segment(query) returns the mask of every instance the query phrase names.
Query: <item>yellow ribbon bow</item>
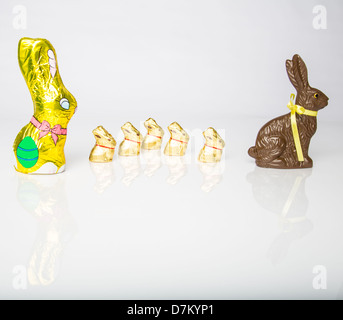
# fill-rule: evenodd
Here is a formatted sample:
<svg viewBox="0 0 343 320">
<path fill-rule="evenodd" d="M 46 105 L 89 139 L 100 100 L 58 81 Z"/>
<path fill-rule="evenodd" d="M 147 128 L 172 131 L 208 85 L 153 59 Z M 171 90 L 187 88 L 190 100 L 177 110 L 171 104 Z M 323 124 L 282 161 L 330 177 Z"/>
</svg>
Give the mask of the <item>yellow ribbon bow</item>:
<svg viewBox="0 0 343 320">
<path fill-rule="evenodd" d="M 298 158 L 299 161 L 302 162 L 304 161 L 304 158 L 301 145 L 299 133 L 298 129 L 297 124 L 296 114 L 302 115 L 306 115 L 316 117 L 318 113 L 317 111 L 308 110 L 301 106 L 294 104 L 295 96 L 293 93 L 290 98 L 290 101 L 287 106 L 291 111 L 291 123 L 293 135 L 294 140 Z"/>
</svg>

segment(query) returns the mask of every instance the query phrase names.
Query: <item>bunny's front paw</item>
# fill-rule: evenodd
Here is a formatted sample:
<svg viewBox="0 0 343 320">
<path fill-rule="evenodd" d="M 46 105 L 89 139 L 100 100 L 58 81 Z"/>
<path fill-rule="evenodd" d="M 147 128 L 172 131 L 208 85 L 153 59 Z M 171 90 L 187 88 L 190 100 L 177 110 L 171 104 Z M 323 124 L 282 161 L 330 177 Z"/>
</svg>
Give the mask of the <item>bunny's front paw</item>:
<svg viewBox="0 0 343 320">
<path fill-rule="evenodd" d="M 43 164 L 39 169 L 34 172 L 30 173 L 31 174 L 54 174 L 63 172 L 65 169 L 65 165 L 59 168 L 53 163 L 52 162 L 48 162 L 48 163 Z"/>
</svg>

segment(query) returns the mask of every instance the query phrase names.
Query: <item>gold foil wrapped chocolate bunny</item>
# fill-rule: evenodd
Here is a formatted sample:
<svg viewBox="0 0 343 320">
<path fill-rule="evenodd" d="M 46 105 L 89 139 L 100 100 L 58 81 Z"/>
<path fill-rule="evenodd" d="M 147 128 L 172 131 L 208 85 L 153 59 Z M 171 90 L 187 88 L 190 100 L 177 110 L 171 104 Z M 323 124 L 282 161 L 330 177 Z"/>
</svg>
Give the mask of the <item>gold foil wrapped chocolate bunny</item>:
<svg viewBox="0 0 343 320">
<path fill-rule="evenodd" d="M 55 50 L 49 41 L 42 39 L 38 39 L 22 38 L 19 43 L 18 54 L 19 64 L 32 98 L 34 107 L 34 113 L 29 124 L 21 129 L 14 142 L 13 148 L 16 159 L 16 170 L 23 173 L 30 174 L 52 174 L 64 171 L 65 167 L 65 162 L 64 147 L 67 135 L 67 126 L 70 120 L 76 111 L 77 105 L 75 98 L 64 86 L 59 72 Z"/>
<path fill-rule="evenodd" d="M 121 128 L 124 134 L 124 139 L 121 143 L 119 147 L 119 155 L 122 156 L 136 156 L 140 154 L 141 145 L 142 141 L 142 136 L 140 132 L 129 122 L 126 122 Z"/>
<path fill-rule="evenodd" d="M 165 155 L 172 156 L 184 156 L 187 149 L 188 142 L 189 140 L 189 136 L 185 130 L 176 122 L 171 123 L 168 128 L 171 136 L 166 146 L 164 152 Z"/>
<path fill-rule="evenodd" d="M 144 138 L 142 145 L 142 149 L 149 150 L 157 150 L 161 148 L 162 141 L 164 134 L 164 133 L 163 129 L 158 125 L 154 119 L 150 118 L 144 122 L 144 125 L 147 130 L 147 134 Z"/>
<path fill-rule="evenodd" d="M 106 129 L 101 126 L 98 126 L 97 128 L 93 130 L 93 134 L 96 140 L 96 144 L 95 145 L 91 151 L 89 158 L 90 162 L 98 162 L 102 163 L 111 162 L 113 159 L 114 154 L 116 145 L 116 141 L 115 140 L 112 136 Z"/>
<path fill-rule="evenodd" d="M 205 144 L 203 148 L 201 150 L 197 159 L 201 162 L 207 163 L 211 163 L 220 162 L 225 144 L 224 140 L 223 140 L 214 128 L 211 127 L 204 131 L 203 134 L 205 138 Z"/>
</svg>

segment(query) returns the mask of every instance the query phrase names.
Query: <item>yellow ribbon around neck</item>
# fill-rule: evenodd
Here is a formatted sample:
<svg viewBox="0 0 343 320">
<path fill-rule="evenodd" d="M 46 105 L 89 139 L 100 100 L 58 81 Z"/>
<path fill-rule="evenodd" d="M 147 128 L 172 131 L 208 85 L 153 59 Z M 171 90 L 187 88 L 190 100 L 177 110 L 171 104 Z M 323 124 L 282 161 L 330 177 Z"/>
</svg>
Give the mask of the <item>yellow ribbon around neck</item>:
<svg viewBox="0 0 343 320">
<path fill-rule="evenodd" d="M 304 160 L 300 139 L 297 123 L 296 114 L 316 117 L 318 113 L 317 111 L 308 110 L 301 106 L 294 104 L 295 96 L 293 93 L 290 98 L 290 101 L 287 106 L 291 111 L 291 123 L 293 135 L 294 140 L 298 158 L 299 162 L 303 162 Z"/>
</svg>

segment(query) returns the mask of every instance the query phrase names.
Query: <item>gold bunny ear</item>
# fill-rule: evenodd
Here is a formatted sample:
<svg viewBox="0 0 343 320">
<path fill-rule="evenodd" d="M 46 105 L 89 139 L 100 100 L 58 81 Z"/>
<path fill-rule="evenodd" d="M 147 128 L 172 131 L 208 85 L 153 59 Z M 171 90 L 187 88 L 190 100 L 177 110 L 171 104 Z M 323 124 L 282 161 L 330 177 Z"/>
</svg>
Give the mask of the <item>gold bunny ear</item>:
<svg viewBox="0 0 343 320">
<path fill-rule="evenodd" d="M 19 64 L 23 75 L 33 97 L 40 96 L 46 96 L 53 100 L 56 98 L 59 93 L 59 86 L 61 82 L 59 75 L 55 50 L 54 49 L 50 42 L 44 39 L 36 39 L 24 38 L 19 41 L 18 54 Z"/>
</svg>

